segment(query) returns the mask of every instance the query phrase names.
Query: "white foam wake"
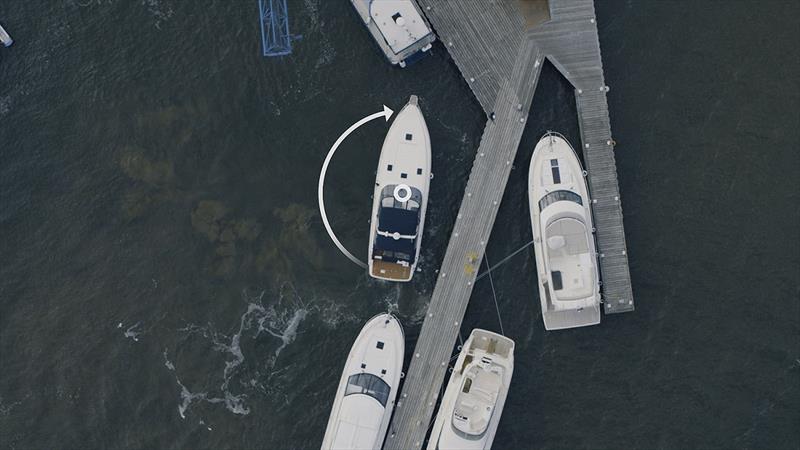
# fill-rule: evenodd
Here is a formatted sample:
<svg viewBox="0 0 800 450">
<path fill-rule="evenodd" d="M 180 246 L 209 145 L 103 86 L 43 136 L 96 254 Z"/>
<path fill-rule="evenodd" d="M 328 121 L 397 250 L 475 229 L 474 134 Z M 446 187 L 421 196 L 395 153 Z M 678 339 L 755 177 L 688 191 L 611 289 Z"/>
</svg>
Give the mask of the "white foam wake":
<svg viewBox="0 0 800 450">
<path fill-rule="evenodd" d="M 243 339 L 256 341 L 263 332 L 280 340 L 280 344 L 266 362 L 267 369 L 273 369 L 282 350 L 295 340 L 302 322 L 309 312 L 298 299 L 301 306 L 294 309 L 281 308 L 283 288 L 276 304 L 266 307 L 262 302 L 264 295 L 263 291 L 254 296 L 249 296 L 245 290 L 243 297 L 247 303 L 247 309 L 240 317 L 238 329 L 230 336 L 215 330 L 211 324 L 204 327 L 191 324 L 179 330 L 191 334 L 197 333 L 210 340 L 213 350 L 226 356 L 222 373 L 222 380 L 217 397 L 204 392 L 193 393 L 181 382 L 176 373 L 175 378 L 181 390 L 181 404 L 177 407 L 182 419 L 193 402 L 223 403 L 227 410 L 238 415 L 247 415 L 251 411 L 246 402 L 250 390 L 264 388 L 256 379 L 240 380 L 241 369 L 247 360 L 241 344 Z M 171 371 L 176 372 L 176 367 L 168 358 L 168 353 L 166 348 L 164 352 L 165 366 Z M 232 386 L 242 386 L 245 392 L 232 392 Z M 258 368 L 258 362 L 253 365 Z"/>
<path fill-rule="evenodd" d="M 129 327 L 125 330 L 123 334 L 125 338 L 131 339 L 137 342 L 139 341 L 139 337 L 145 332 L 138 328 L 141 326 L 142 322 L 140 321 L 135 324 Z M 124 326 L 122 322 L 118 322 L 117 328 L 120 329 Z"/>
</svg>

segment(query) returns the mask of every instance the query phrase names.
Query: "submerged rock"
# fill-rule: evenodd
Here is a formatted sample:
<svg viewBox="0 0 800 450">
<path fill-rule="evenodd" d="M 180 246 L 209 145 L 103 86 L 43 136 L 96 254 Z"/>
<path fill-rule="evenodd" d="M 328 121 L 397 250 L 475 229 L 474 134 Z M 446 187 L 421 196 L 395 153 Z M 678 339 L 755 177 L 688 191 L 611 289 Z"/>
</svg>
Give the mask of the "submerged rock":
<svg viewBox="0 0 800 450">
<path fill-rule="evenodd" d="M 194 229 L 207 237 L 213 243 L 219 239 L 222 226 L 222 220 L 228 212 L 227 208 L 219 201 L 207 200 L 202 200 L 191 214 L 191 221 Z"/>
<path fill-rule="evenodd" d="M 135 180 L 143 182 L 154 187 L 163 186 L 171 182 L 174 177 L 174 170 L 173 165 L 170 161 L 162 160 L 152 160 L 145 155 L 143 150 L 134 147 L 127 149 L 120 159 L 119 165 L 123 172 L 129 177 Z"/>
<path fill-rule="evenodd" d="M 305 264 L 309 264 L 315 268 L 321 268 L 323 260 L 322 253 L 310 230 L 311 221 L 316 215 L 316 211 L 300 204 L 291 204 L 283 208 L 277 208 L 273 213 L 281 222 L 281 228 L 277 236 L 265 240 L 256 259 L 256 267 L 262 271 L 268 268 L 277 277 L 293 273 L 293 264 L 301 261 Z"/>
</svg>

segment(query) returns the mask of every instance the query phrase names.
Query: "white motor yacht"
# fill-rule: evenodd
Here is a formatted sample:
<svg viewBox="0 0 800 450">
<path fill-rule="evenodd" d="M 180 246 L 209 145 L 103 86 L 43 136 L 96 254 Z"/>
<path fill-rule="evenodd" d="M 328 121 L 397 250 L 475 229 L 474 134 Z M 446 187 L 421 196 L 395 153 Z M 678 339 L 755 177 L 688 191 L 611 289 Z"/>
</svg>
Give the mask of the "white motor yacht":
<svg viewBox="0 0 800 450">
<path fill-rule="evenodd" d="M 536 145 L 530 166 L 528 184 L 529 202 L 539 283 L 540 298 L 545 328 L 551 330 L 579 327 L 598 324 L 600 320 L 600 307 L 601 299 L 598 267 L 590 200 L 584 171 L 575 151 L 563 136 L 549 131 Z"/>
<path fill-rule="evenodd" d="M 399 322 L 392 314 L 379 314 L 368 321 L 358 336 L 350 352 L 338 387 L 321 448 L 325 450 L 354 450 L 369 449 L 380 450 L 383 444 L 394 406 L 400 380 L 404 354 L 404 334 Z"/>
<path fill-rule="evenodd" d="M 418 59 L 432 48 L 432 44 L 435 40 L 435 36 L 424 17 L 413 0 L 350 0 L 358 13 L 360 18 L 384 53 L 390 63 L 404 67 Z"/>
<path fill-rule="evenodd" d="M 393 281 L 410 281 L 416 268 L 420 250 L 431 177 L 431 149 L 429 133 L 416 96 L 412 95 L 409 101 L 397 115 L 386 136 L 379 160 L 373 197 L 368 265 L 369 273 L 372 277 Z"/>
<path fill-rule="evenodd" d="M 514 357 L 514 341 L 501 335 L 481 329 L 474 329 L 465 343 L 453 369 L 436 418 L 427 447 L 428 450 L 467 450 L 490 449 L 499 423 L 513 373 Z"/>
</svg>

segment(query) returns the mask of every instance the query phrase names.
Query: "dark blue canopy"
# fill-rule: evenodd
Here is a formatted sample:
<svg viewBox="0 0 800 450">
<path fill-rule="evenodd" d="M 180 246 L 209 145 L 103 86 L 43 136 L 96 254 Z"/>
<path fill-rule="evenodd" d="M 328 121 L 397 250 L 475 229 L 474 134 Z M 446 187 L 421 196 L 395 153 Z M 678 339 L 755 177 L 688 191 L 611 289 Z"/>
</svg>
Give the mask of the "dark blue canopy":
<svg viewBox="0 0 800 450">
<path fill-rule="evenodd" d="M 398 232 L 402 235 L 415 235 L 417 228 L 419 214 L 419 210 L 413 211 L 398 208 L 386 207 L 381 207 L 379 213 L 379 220 L 378 229 L 385 232 L 392 233 Z"/>
<path fill-rule="evenodd" d="M 397 259 L 404 259 L 402 260 L 413 259 L 415 252 L 415 240 L 407 239 L 400 239 L 396 240 L 391 237 L 387 237 L 378 235 L 376 238 L 376 250 L 380 250 L 384 255 L 386 252 L 401 253 L 405 256 Z M 388 259 L 392 258 L 383 258 Z"/>
<path fill-rule="evenodd" d="M 378 231 L 394 234 L 397 233 L 407 236 L 411 236 L 416 235 L 419 218 L 419 210 L 413 211 L 399 208 L 387 207 L 381 207 L 379 211 Z M 396 240 L 391 236 L 381 236 L 379 233 L 376 237 L 374 248 L 374 255 L 379 256 L 385 261 L 390 262 L 405 261 L 413 264 L 416 254 L 416 239 L 407 239 L 401 238 Z"/>
</svg>

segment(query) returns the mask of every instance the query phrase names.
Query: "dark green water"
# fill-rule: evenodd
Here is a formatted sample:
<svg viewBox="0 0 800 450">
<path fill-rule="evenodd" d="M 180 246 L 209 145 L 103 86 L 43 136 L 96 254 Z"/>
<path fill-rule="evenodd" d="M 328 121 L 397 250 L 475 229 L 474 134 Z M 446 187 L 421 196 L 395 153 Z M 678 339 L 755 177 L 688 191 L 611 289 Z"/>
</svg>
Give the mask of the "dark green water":
<svg viewBox="0 0 800 450">
<path fill-rule="evenodd" d="M 0 56 L 0 448 L 319 448 L 341 367 L 354 337 L 368 317 L 388 309 L 400 315 L 411 353 L 486 118 L 442 47 L 408 70 L 387 65 L 346 1 L 290 0 L 292 32 L 301 35 L 290 58 L 261 58 L 256 1 L 102 0 L 2 1 L 0 20 L 18 42 Z M 541 321 L 533 254 L 527 250 L 493 273 L 504 329 L 517 343 L 515 375 L 494 448 L 798 448 L 800 441 L 800 159 L 799 5 L 794 2 L 603 2 L 596 4 L 605 66 L 637 311 L 605 318 L 599 327 L 545 334 Z M 434 145 L 432 190 L 420 274 L 403 287 L 374 281 L 340 255 L 328 239 L 316 210 L 316 176 L 329 146 L 348 125 L 386 105 L 398 110 L 412 93 L 419 95 Z M 487 253 L 496 262 L 530 239 L 525 180 L 532 146 L 545 129 L 559 130 L 577 140 L 572 92 L 551 66 L 543 70 L 527 129 Z M 342 145 L 327 177 L 328 213 L 345 246 L 360 255 L 366 252 L 371 185 L 386 125 L 374 120 Z M 477 284 L 462 329 L 500 329 L 487 278 Z"/>
</svg>

